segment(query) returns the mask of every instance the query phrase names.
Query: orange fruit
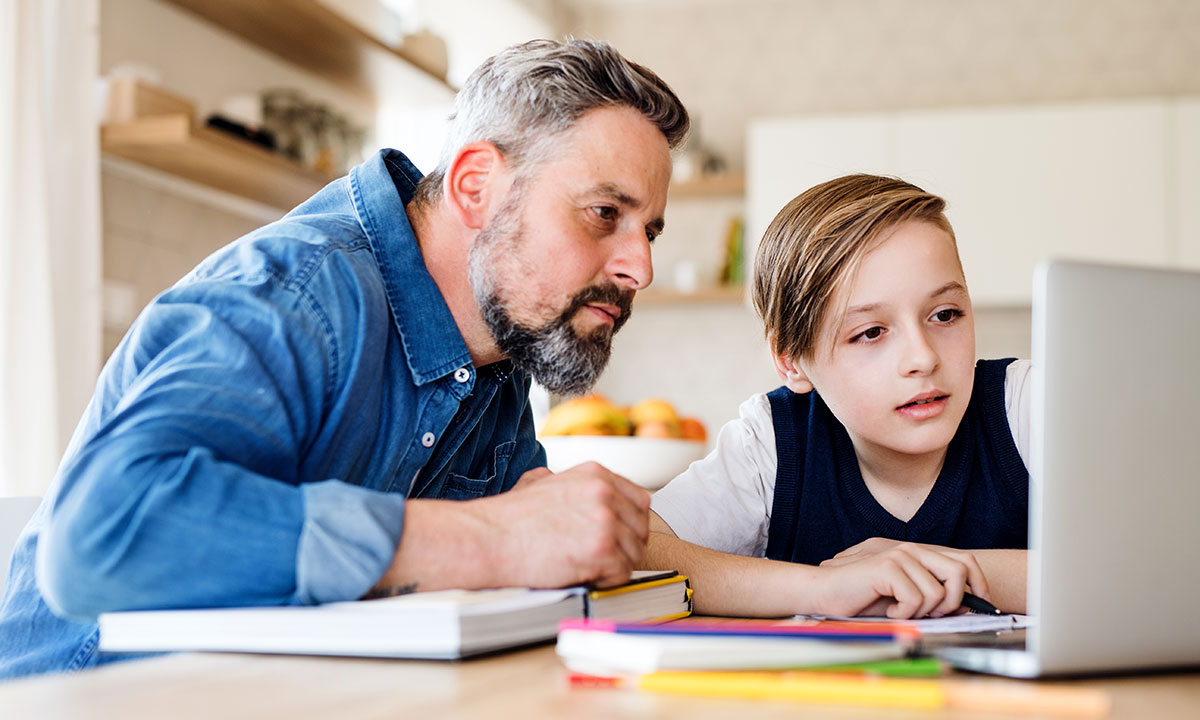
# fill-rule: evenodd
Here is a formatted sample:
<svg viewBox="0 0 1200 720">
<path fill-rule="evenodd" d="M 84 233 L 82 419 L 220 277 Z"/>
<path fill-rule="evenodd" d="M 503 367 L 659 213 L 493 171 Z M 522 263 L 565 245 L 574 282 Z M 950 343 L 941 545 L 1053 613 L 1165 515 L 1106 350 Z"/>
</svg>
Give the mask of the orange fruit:
<svg viewBox="0 0 1200 720">
<path fill-rule="evenodd" d="M 654 421 L 666 421 L 674 424 L 678 423 L 679 417 L 674 408 L 668 401 L 658 398 L 650 398 L 637 403 L 630 407 L 628 413 L 629 418 L 635 426 L 644 423 Z"/>
<path fill-rule="evenodd" d="M 649 420 L 636 425 L 634 431 L 634 435 L 639 437 L 660 438 L 681 438 L 681 433 L 680 428 L 678 423 L 664 420 Z"/>
<path fill-rule="evenodd" d="M 693 417 L 685 417 L 680 420 L 680 426 L 682 437 L 685 439 L 703 442 L 707 441 L 707 433 L 706 428 L 702 422 L 698 419 Z"/>
</svg>

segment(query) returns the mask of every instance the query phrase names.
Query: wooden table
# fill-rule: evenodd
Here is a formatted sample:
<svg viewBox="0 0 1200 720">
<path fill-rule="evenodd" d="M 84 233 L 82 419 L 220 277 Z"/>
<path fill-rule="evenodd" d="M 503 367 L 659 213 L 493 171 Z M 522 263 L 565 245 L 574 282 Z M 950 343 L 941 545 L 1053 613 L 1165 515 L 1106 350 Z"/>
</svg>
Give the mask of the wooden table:
<svg viewBox="0 0 1200 720">
<path fill-rule="evenodd" d="M 1003 715 L 820 706 L 777 701 L 747 701 L 668 696 L 613 689 L 570 688 L 551 645 L 457 663 L 225 654 L 181 654 L 115 664 L 73 675 L 47 676 L 0 683 L 0 717 L 75 720 L 90 718 L 242 718 L 296 720 L 307 718 L 416 718 L 424 720 L 475 718 L 486 720 L 549 718 L 612 720 L 628 718 L 676 718 L 683 720 L 743 718 L 1003 718 Z M 1200 673 L 1092 679 L 1077 684 L 1107 689 L 1113 700 L 1112 718 L 1200 718 Z M 982 682 L 1017 682 L 982 678 Z"/>
</svg>

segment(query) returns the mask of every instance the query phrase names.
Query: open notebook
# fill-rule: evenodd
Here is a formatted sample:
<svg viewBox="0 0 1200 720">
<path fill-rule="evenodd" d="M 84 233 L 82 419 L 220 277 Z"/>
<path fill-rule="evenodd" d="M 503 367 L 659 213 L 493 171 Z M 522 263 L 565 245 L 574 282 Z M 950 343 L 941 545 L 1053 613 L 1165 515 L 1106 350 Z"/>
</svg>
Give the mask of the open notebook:
<svg viewBox="0 0 1200 720">
<path fill-rule="evenodd" d="M 674 572 L 638 571 L 629 584 L 602 590 L 579 587 L 554 590 L 505 589 L 470 591 L 454 590 L 413 594 L 392 598 L 302 606 L 136 611 L 100 614 L 100 650 L 119 652 L 168 651 L 216 651 L 438 659 L 454 659 L 553 639 L 561 619 L 589 617 L 619 620 L 665 621 L 689 615 L 691 607 L 688 579 Z"/>
</svg>

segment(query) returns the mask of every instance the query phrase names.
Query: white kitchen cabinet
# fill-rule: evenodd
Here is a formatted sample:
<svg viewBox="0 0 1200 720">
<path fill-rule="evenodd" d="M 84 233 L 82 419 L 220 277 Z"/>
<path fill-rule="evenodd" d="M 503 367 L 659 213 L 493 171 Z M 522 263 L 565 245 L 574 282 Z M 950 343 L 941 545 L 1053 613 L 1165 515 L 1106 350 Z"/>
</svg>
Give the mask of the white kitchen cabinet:
<svg viewBox="0 0 1200 720">
<path fill-rule="evenodd" d="M 771 221 L 784 205 L 805 189 L 823 181 L 851 172 L 882 172 L 887 165 L 888 137 L 893 120 L 886 114 L 817 117 L 811 118 L 771 118 L 753 121 L 747 130 L 747 153 L 746 230 L 749 249 L 753 249 Z"/>
<path fill-rule="evenodd" d="M 1181 248 L 1181 234 L 1200 230 L 1200 211 L 1180 196 L 1200 197 L 1200 141 L 1187 114 L 1199 112 L 1194 101 L 1135 100 L 880 113 L 816 118 L 769 119 L 752 124 L 748 132 L 748 223 L 755 240 L 784 202 L 815 183 L 852 171 L 898 175 L 948 199 L 948 216 L 955 227 L 966 274 L 976 303 L 998 306 L 1023 305 L 1030 301 L 1032 270 L 1037 261 L 1052 256 L 1159 265 L 1200 264 L 1200 239 Z M 1175 130 L 1190 126 L 1191 160 L 1182 153 L 1186 134 Z"/>
<path fill-rule="evenodd" d="M 1178 101 L 1172 128 L 1177 149 L 1177 164 L 1174 169 L 1177 174 L 1176 191 L 1172 199 L 1178 222 L 1179 259 L 1181 266 L 1192 269 L 1200 269 L 1200 99 L 1194 98 Z"/>
</svg>

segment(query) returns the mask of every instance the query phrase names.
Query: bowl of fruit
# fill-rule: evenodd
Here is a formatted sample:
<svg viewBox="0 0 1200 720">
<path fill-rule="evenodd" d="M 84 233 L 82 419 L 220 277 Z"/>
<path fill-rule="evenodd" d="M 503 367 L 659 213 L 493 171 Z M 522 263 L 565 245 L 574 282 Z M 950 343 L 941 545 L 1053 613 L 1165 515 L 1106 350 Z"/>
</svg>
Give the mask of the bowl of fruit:
<svg viewBox="0 0 1200 720">
<path fill-rule="evenodd" d="M 646 399 L 627 408 L 617 406 L 601 395 L 589 395 L 564 401 L 550 410 L 540 431 L 540 440 L 546 450 L 549 470 L 558 472 L 588 461 L 594 461 L 641 486 L 652 490 L 660 488 L 705 453 L 707 435 L 704 425 L 695 418 L 681 417 L 669 402 L 656 398 Z"/>
</svg>

